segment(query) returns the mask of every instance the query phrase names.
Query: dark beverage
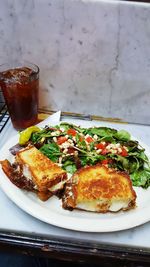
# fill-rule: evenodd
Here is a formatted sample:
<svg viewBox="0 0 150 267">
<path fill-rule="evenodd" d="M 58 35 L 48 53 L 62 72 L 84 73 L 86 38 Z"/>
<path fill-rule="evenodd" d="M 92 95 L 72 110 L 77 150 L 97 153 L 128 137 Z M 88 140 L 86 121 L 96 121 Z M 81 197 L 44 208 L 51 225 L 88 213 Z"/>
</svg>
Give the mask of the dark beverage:
<svg viewBox="0 0 150 267">
<path fill-rule="evenodd" d="M 22 67 L 18 67 L 7 69 L 9 70 L 0 71 L 0 86 L 2 90 L 8 109 L 13 125 L 15 129 L 20 130 L 24 129 L 36 123 L 37 122 L 38 108 L 38 100 L 39 78 L 39 69 L 37 66 L 30 64 L 30 66 Z"/>
</svg>

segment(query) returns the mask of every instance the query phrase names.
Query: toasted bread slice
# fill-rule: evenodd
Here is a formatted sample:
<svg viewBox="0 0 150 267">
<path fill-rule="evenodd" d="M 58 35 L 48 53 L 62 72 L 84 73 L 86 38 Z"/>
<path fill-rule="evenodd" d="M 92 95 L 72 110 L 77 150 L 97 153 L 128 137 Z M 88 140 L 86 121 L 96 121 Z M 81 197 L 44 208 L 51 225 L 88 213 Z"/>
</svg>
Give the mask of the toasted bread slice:
<svg viewBox="0 0 150 267">
<path fill-rule="evenodd" d="M 100 212 L 105 213 L 109 211 L 114 212 L 121 210 L 127 210 L 135 207 L 136 195 L 135 191 L 133 190 L 131 181 L 129 176 L 127 173 L 108 168 L 108 167 L 100 165 L 94 166 L 89 166 L 82 168 L 76 172 L 66 184 L 65 192 L 62 200 L 63 208 L 72 210 L 73 209 L 80 209 L 88 211 Z"/>
<path fill-rule="evenodd" d="M 0 163 L 4 172 L 11 182 L 18 187 L 18 188 L 27 190 L 28 191 L 35 191 L 35 185 L 31 179 L 26 179 L 28 178 L 24 177 L 20 170 L 21 169 L 17 167 L 19 166 L 14 166 L 6 159 L 2 161 L 0 161 Z"/>
<path fill-rule="evenodd" d="M 53 192 L 54 193 L 62 188 L 67 179 L 67 175 L 65 171 L 40 152 L 38 149 L 33 146 L 30 146 L 20 151 L 16 154 L 16 161 L 20 166 L 21 164 L 24 176 L 30 178 L 28 179 L 32 179 L 37 188 L 38 191 L 46 191 L 48 190 Z"/>
<path fill-rule="evenodd" d="M 58 165 L 54 163 L 33 146 L 30 145 L 16 153 L 15 161 L 12 165 L 8 160 L 4 160 L 0 162 L 3 170 L 12 183 L 18 187 L 25 190 L 31 191 L 36 193 L 41 200 L 45 201 L 53 195 L 55 194 L 59 195 L 61 193 L 65 183 L 67 179 L 67 175 L 65 171 L 58 166 Z"/>
</svg>

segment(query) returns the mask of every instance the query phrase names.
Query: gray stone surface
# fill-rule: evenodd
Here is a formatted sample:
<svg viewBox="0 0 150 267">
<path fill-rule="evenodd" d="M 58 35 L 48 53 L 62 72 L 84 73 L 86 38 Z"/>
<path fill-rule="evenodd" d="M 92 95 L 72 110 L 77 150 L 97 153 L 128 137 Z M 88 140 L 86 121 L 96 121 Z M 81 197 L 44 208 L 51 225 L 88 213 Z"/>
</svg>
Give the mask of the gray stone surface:
<svg viewBox="0 0 150 267">
<path fill-rule="evenodd" d="M 149 107 L 150 103 L 150 81 L 149 77 L 150 69 L 150 5 L 141 3 L 119 1 L 83 0 L 36 0 L 29 1 L 19 0 L 1 1 L 0 16 L 0 63 L 12 60 L 22 58 L 38 64 L 41 70 L 40 95 L 40 107 L 45 109 L 69 111 L 94 114 L 109 117 L 118 117 L 131 122 L 150 123 Z"/>
</svg>

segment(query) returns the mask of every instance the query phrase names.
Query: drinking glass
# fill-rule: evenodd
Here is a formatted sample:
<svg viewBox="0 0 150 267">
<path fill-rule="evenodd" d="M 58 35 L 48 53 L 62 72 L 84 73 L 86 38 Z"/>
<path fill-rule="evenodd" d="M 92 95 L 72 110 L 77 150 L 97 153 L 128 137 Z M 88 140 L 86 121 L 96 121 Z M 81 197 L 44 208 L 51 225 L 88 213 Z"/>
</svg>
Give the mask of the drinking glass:
<svg viewBox="0 0 150 267">
<path fill-rule="evenodd" d="M 39 81 L 39 67 L 36 65 L 26 61 L 22 62 L 7 63 L 0 65 L 0 87 L 3 93 L 4 97 L 10 116 L 13 125 L 16 130 L 22 130 L 30 126 L 35 124 L 37 122 L 38 114 L 38 103 Z"/>
</svg>

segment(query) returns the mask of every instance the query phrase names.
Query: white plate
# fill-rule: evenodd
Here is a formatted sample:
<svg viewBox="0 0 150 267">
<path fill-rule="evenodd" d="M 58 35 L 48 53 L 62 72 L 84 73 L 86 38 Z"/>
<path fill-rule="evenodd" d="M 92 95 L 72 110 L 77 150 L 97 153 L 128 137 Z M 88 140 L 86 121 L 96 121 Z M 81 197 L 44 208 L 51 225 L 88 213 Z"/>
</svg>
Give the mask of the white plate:
<svg viewBox="0 0 150 267">
<path fill-rule="evenodd" d="M 44 202 L 40 201 L 35 194 L 21 190 L 11 183 L 4 173 L 0 167 L 0 185 L 3 190 L 9 198 L 23 210 L 29 214 L 47 223 L 60 227 L 73 230 L 89 232 L 109 232 L 122 230 L 131 228 L 145 223 L 150 221 L 150 210 L 149 206 L 150 200 L 150 188 L 146 190 L 139 188 L 134 188 L 137 194 L 137 208 L 126 212 L 111 213 L 105 214 L 98 214 L 90 212 L 78 211 L 69 211 L 62 209 L 61 204 L 61 200 L 55 197 L 50 198 L 48 201 Z M 8 149 L 18 142 L 18 136 L 15 136 L 7 142 L 4 146 L 0 151 L 1 159 L 10 159 L 11 155 Z M 146 149 L 146 153 L 149 158 L 150 156 L 150 149 L 145 145 L 140 142 L 141 145 Z"/>
</svg>

